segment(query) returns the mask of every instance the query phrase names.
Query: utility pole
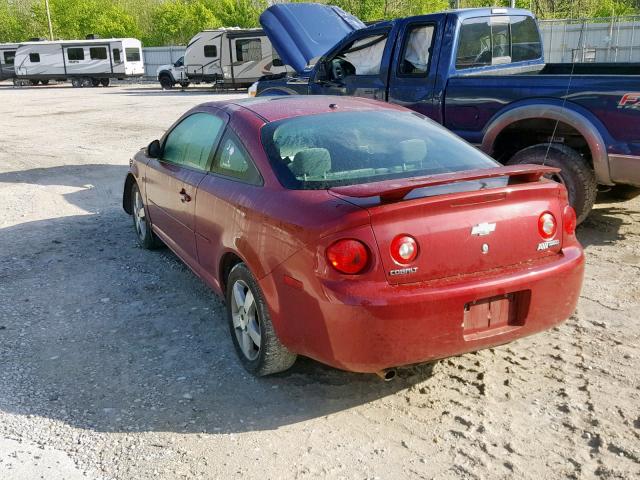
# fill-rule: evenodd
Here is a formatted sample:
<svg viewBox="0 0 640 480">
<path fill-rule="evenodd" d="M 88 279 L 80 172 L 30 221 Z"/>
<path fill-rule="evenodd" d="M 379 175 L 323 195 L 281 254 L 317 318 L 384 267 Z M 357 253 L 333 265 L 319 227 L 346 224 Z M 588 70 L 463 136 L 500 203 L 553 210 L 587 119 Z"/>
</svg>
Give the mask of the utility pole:
<svg viewBox="0 0 640 480">
<path fill-rule="evenodd" d="M 49 31 L 49 36 L 51 41 L 55 40 L 54 39 L 53 36 L 53 32 L 51 18 L 49 4 L 49 0 L 45 0 L 46 11 L 47 15 Z"/>
</svg>

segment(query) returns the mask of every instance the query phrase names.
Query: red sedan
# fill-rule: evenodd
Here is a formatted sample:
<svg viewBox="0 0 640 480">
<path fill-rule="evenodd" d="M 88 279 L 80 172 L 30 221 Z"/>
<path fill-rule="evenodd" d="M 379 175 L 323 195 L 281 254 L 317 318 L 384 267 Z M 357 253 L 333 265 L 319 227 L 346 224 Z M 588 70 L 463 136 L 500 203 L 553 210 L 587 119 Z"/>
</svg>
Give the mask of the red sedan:
<svg viewBox="0 0 640 480">
<path fill-rule="evenodd" d="M 575 235 L 576 220 L 563 186 L 546 178 L 557 170 L 533 164 L 505 167 L 421 115 L 398 106 L 360 98 L 289 96 L 227 101 L 200 105 L 183 115 L 164 136 L 136 154 L 125 182 L 123 206 L 133 218 L 138 240 L 145 249 L 164 243 L 216 292 L 225 295 L 231 336 L 243 366 L 256 375 L 265 375 L 289 369 L 299 353 L 338 368 L 362 372 L 384 372 L 391 378 L 394 367 L 424 362 L 498 345 L 550 328 L 568 318 L 575 309 L 583 279 L 584 255 Z"/>
</svg>

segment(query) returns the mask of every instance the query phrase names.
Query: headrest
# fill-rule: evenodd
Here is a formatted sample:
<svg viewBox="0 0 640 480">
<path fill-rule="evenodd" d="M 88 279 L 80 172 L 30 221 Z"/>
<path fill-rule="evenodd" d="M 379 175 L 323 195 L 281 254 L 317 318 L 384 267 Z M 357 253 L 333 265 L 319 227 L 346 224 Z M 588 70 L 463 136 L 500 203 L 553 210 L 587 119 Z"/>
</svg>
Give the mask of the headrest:
<svg viewBox="0 0 640 480">
<path fill-rule="evenodd" d="M 289 168 L 296 177 L 305 177 L 303 176 L 319 177 L 324 175 L 331 170 L 331 159 L 329 151 L 324 148 L 310 148 L 300 151 L 295 154 L 293 161 L 289 164 Z"/>
<path fill-rule="evenodd" d="M 427 146 L 425 141 L 420 139 L 409 139 L 411 140 L 406 140 L 399 143 L 400 152 L 403 163 L 418 163 L 422 162 L 426 159 L 427 151 Z"/>
</svg>

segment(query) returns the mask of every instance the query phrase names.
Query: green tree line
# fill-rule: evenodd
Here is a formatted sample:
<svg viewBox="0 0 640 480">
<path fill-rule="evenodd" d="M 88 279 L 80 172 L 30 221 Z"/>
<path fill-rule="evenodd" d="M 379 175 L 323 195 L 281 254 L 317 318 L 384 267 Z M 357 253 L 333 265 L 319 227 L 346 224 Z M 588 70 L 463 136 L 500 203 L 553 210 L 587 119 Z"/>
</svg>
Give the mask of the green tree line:
<svg viewBox="0 0 640 480">
<path fill-rule="evenodd" d="M 269 5 L 276 2 L 265 0 L 49 0 L 54 37 L 58 39 L 84 38 L 87 34 L 96 34 L 104 38 L 113 37 L 133 37 L 141 39 L 145 46 L 174 45 L 185 45 L 194 34 L 204 29 L 224 26 L 257 27 L 259 14 Z M 433 12 L 451 7 L 508 6 L 508 0 L 333 0 L 325 2 L 340 6 L 365 21 L 372 21 Z M 640 13 L 640 0 L 517 0 L 517 7 L 530 9 L 541 18 L 573 18 L 618 16 Z M 49 32 L 44 0 L 0 0 L 0 42 L 19 42 L 33 38 L 48 37 Z"/>
</svg>

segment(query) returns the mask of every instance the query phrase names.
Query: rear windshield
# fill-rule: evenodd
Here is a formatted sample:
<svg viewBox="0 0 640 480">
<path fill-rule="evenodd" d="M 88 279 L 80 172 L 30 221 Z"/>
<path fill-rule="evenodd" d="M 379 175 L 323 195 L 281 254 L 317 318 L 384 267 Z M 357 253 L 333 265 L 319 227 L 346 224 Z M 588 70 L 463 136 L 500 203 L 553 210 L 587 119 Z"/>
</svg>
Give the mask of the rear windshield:
<svg viewBox="0 0 640 480">
<path fill-rule="evenodd" d="M 349 185 L 379 181 L 494 167 L 499 164 L 437 124 L 414 112 L 384 111 L 368 111 L 364 112 L 342 112 L 296 117 L 267 124 L 262 128 L 262 142 L 275 172 L 283 186 L 292 189 L 326 189 L 335 186 Z"/>
</svg>

